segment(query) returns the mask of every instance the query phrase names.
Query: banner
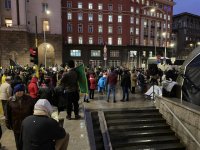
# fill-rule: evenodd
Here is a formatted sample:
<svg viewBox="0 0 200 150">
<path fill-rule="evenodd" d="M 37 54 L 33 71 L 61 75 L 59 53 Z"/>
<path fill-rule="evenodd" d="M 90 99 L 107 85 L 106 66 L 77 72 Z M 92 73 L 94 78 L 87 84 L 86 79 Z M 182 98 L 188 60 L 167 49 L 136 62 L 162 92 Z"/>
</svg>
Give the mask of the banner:
<svg viewBox="0 0 200 150">
<path fill-rule="evenodd" d="M 88 84 L 85 72 L 85 69 L 84 64 L 81 64 L 81 65 L 75 68 L 75 70 L 78 74 L 78 82 L 81 94 L 82 93 L 88 93 Z"/>
</svg>

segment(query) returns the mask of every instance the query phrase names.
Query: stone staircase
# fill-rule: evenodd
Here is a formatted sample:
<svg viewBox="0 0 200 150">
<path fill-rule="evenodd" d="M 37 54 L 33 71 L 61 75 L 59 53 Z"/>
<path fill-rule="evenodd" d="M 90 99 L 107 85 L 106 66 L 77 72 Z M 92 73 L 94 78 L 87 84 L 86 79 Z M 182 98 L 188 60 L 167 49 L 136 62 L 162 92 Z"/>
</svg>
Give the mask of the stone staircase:
<svg viewBox="0 0 200 150">
<path fill-rule="evenodd" d="M 141 108 L 143 109 L 119 110 L 103 110 L 105 121 L 106 126 L 106 130 L 102 133 L 102 122 L 99 118 L 98 112 L 92 112 L 91 115 L 94 133 L 96 148 L 100 150 L 106 149 L 110 149 L 119 150 L 149 150 L 185 150 L 185 147 L 176 136 L 174 132 L 170 128 L 170 127 L 162 117 L 158 110 L 154 108 Z M 104 132 L 108 132 L 109 137 L 105 138 Z M 105 139 L 109 141 L 105 145 Z M 108 147 L 108 143 L 110 143 L 110 147 Z"/>
</svg>

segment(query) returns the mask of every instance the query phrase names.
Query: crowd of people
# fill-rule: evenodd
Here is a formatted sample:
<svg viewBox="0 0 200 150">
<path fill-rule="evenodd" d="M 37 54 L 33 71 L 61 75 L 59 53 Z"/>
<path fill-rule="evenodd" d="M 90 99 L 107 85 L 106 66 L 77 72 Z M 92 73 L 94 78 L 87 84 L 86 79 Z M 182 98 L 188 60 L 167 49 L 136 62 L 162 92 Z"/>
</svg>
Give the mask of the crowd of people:
<svg viewBox="0 0 200 150">
<path fill-rule="evenodd" d="M 36 71 L 31 67 L 1 70 L 1 75 L 0 98 L 3 109 L 3 114 L 5 117 L 7 128 L 13 130 L 16 144 L 17 150 L 27 150 L 32 149 L 39 150 L 39 146 L 43 149 L 53 150 L 66 149 L 69 141 L 69 134 L 65 131 L 63 127 L 59 126 L 59 123 L 55 120 L 51 118 L 52 110 L 52 105 L 58 107 L 58 114 L 62 111 L 66 110 L 67 114 L 66 118 L 70 121 L 73 117 L 72 112 L 74 112 L 74 119 L 80 119 L 79 110 L 79 102 L 80 96 L 78 82 L 78 75 L 75 69 L 75 64 L 73 60 L 69 60 L 67 64 L 68 68 L 64 68 L 60 70 L 55 70 L 52 68 L 40 68 L 39 72 L 39 76 L 37 76 Z M 105 68 L 97 67 L 95 68 L 86 68 L 85 70 L 89 92 L 90 93 L 85 93 L 84 102 L 89 102 L 95 98 L 95 93 L 97 92 L 102 95 L 105 95 L 107 102 L 111 102 L 110 97 L 112 93 L 112 101 L 116 104 L 116 87 L 118 82 L 122 89 L 122 97 L 120 101 L 124 102 L 129 101 L 129 92 L 135 94 L 137 85 L 138 86 L 142 95 L 147 89 L 147 84 L 157 84 L 161 83 L 163 74 L 160 70 L 155 74 L 152 75 L 150 71 L 142 69 L 143 68 L 129 70 L 128 68 L 116 67 Z"/>
</svg>

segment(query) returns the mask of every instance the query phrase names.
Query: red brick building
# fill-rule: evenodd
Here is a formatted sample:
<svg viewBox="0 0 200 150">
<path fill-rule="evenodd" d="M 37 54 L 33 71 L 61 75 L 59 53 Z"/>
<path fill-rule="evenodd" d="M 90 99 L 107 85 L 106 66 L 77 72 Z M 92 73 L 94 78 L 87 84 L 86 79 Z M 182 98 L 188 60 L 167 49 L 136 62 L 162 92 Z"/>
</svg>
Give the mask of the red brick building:
<svg viewBox="0 0 200 150">
<path fill-rule="evenodd" d="M 168 47 L 170 43 L 171 26 L 172 22 L 173 7 L 174 3 L 173 0 L 95 0 L 62 0 L 62 29 L 64 45 L 64 49 L 63 52 L 64 56 L 63 60 L 73 59 L 78 63 L 85 63 L 86 65 L 97 66 L 99 65 L 104 66 L 112 66 L 110 65 L 118 66 L 123 65 L 131 68 L 134 67 L 146 67 L 148 57 L 159 55 L 164 56 L 169 56 Z M 107 50 L 105 55 L 105 49 L 104 45 L 106 45 Z M 164 33 L 168 33 L 163 36 L 161 35 Z"/>
</svg>

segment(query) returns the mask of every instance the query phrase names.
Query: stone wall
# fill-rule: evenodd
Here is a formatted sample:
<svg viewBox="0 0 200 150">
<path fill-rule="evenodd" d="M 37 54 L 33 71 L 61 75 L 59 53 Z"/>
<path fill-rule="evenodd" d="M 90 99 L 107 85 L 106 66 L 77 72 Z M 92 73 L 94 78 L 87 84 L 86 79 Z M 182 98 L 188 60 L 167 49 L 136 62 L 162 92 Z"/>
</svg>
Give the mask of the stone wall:
<svg viewBox="0 0 200 150">
<path fill-rule="evenodd" d="M 165 106 L 165 103 L 168 107 L 177 117 L 183 124 L 191 133 L 196 139 L 200 144 L 200 107 L 198 106 L 193 105 L 184 101 L 181 103 L 182 102 L 178 99 L 167 99 L 163 97 L 156 97 L 156 106 L 159 110 L 160 112 L 174 131 L 175 131 L 177 135 L 186 146 L 188 150 L 199 150 L 200 148 L 200 146 L 198 146 L 181 125 L 170 112 Z"/>
<path fill-rule="evenodd" d="M 10 61 L 9 60 L 10 58 L 17 62 L 17 63 L 21 65 L 25 65 L 27 64 L 32 66 L 33 65 L 30 61 L 30 57 L 29 48 L 35 46 L 35 34 L 30 34 L 29 32 L 25 31 L 4 30 L 2 30 L 0 29 L 0 66 L 7 67 L 10 65 Z M 62 37 L 61 35 L 51 34 L 46 34 L 46 41 L 52 45 L 54 49 L 55 53 L 55 64 L 62 64 Z M 38 36 L 38 45 L 44 43 L 43 34 L 39 35 Z"/>
</svg>

